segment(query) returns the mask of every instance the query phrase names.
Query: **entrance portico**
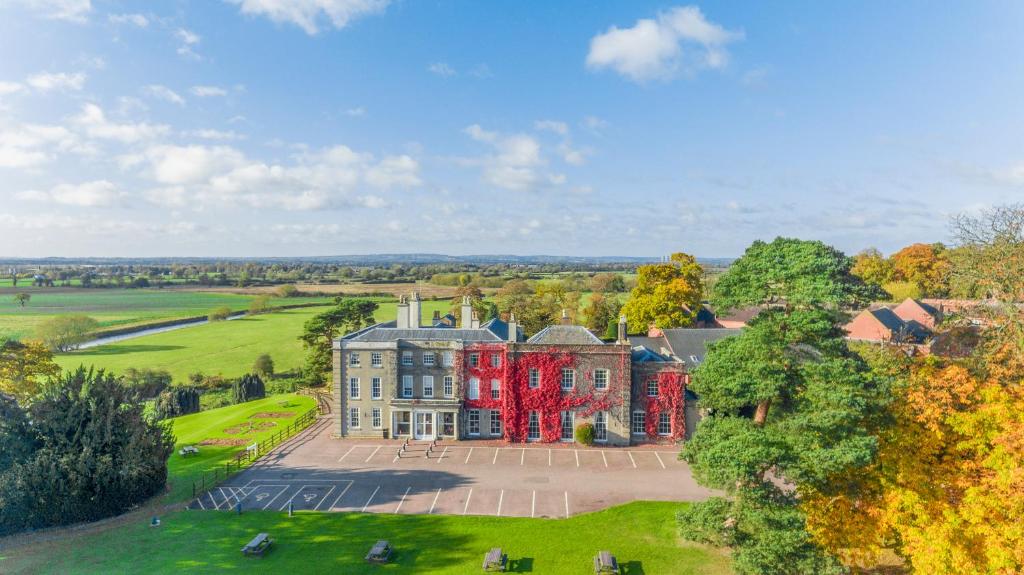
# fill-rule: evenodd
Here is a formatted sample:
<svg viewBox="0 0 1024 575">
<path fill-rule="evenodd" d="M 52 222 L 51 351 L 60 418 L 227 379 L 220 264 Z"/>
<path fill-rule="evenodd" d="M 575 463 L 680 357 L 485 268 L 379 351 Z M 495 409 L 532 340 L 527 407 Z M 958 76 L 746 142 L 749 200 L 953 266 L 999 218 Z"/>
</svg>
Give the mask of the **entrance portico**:
<svg viewBox="0 0 1024 575">
<path fill-rule="evenodd" d="M 392 400 L 391 408 L 394 437 L 407 437 L 417 440 L 431 440 L 440 438 L 459 439 L 458 419 L 457 415 L 461 402 L 448 400 L 401 400 Z"/>
</svg>

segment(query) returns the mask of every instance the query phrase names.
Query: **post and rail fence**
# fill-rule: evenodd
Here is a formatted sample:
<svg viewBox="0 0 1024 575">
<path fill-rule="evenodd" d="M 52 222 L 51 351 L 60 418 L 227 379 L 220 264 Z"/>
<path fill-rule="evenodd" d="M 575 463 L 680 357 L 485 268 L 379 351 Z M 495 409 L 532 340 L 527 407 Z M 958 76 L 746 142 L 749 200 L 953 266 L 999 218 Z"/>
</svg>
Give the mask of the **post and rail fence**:
<svg viewBox="0 0 1024 575">
<path fill-rule="evenodd" d="M 317 420 L 319 406 L 302 414 L 285 428 L 276 432 L 266 439 L 247 446 L 245 450 L 239 453 L 231 460 L 225 462 L 223 468 L 219 466 L 211 470 L 204 471 L 201 477 L 192 481 L 192 496 L 194 500 L 198 495 L 205 492 L 208 486 L 212 487 L 246 467 L 257 459 L 285 441 L 307 428 Z"/>
</svg>

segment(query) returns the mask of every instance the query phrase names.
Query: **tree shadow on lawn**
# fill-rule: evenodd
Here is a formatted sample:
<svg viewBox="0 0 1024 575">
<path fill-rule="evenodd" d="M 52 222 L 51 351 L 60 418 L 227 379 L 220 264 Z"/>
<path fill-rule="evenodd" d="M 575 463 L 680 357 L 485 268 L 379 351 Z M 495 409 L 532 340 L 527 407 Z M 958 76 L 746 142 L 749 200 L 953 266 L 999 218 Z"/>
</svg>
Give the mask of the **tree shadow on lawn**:
<svg viewBox="0 0 1024 575">
<path fill-rule="evenodd" d="M 92 356 L 98 356 L 119 355 L 135 353 L 170 351 L 185 349 L 185 346 L 179 345 L 147 345 L 143 344 L 129 345 L 108 344 L 101 346 L 73 352 L 73 356 L 79 357 Z"/>
</svg>

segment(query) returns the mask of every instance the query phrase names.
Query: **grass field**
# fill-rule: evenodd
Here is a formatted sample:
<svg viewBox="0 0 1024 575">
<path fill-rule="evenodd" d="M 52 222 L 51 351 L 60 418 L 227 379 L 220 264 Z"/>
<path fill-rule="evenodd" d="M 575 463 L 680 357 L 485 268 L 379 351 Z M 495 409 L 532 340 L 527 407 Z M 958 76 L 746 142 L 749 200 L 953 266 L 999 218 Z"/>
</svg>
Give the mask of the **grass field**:
<svg viewBox="0 0 1024 575">
<path fill-rule="evenodd" d="M 54 316 L 66 314 L 82 314 L 97 319 L 101 328 L 134 326 L 161 320 L 205 315 L 215 308 L 226 306 L 234 310 L 245 310 L 254 296 L 226 293 L 212 293 L 177 290 L 145 289 L 95 289 L 29 288 L 23 291 L 31 295 L 31 301 L 24 307 L 15 302 L 14 295 L 22 290 L 0 292 L 0 336 L 31 337 L 40 323 Z M 272 298 L 272 305 L 303 302 L 308 300 Z"/>
<path fill-rule="evenodd" d="M 0 550 L 0 571 L 7 573 L 206 573 L 230 571 L 252 573 L 343 573 L 347 575 L 378 573 L 468 574 L 481 572 L 482 557 L 489 548 L 500 545 L 512 563 L 510 572 L 552 575 L 593 573 L 592 558 L 600 550 L 609 549 L 623 565 L 623 575 L 730 574 L 729 559 L 719 550 L 685 544 L 677 540 L 674 514 L 684 503 L 640 502 L 562 520 L 494 517 L 301 512 L 290 518 L 279 512 L 247 512 L 181 511 L 162 516 L 162 525 L 152 529 L 144 520 L 118 529 L 115 533 L 101 533 L 13 549 L 7 556 Z M 395 548 L 392 565 L 368 566 L 362 558 L 377 539 L 388 539 Z M 276 543 L 263 559 L 242 557 L 239 549 L 258 532 L 268 532 Z"/>
<path fill-rule="evenodd" d="M 225 445 L 199 445 L 205 440 L 236 440 L 245 446 L 266 439 L 278 431 L 284 429 L 298 417 L 316 406 L 313 397 L 291 394 L 273 396 L 242 404 L 195 413 L 173 419 L 173 430 L 176 437 L 175 453 L 171 457 L 168 465 L 170 492 L 168 502 L 186 501 L 192 497 L 191 482 L 205 471 L 223 467 L 222 466 L 244 447 Z M 177 450 L 186 445 L 197 445 L 200 451 L 198 455 L 184 458 L 177 454 Z M 252 415 L 270 412 L 291 414 L 283 417 L 271 418 L 253 418 Z M 265 429 L 247 429 L 250 422 Z"/>
<path fill-rule="evenodd" d="M 286 310 L 224 322 L 215 322 L 137 338 L 57 356 L 58 363 L 67 370 L 82 364 L 105 368 L 119 374 L 127 368 L 168 369 L 176 383 L 186 381 L 189 374 L 199 371 L 207 375 L 239 376 L 249 372 L 254 361 L 260 354 L 269 353 L 272 357 L 277 371 L 282 372 L 301 367 L 305 353 L 299 338 L 304 322 L 314 315 L 323 311 L 327 307 L 312 307 Z M 447 313 L 450 303 L 446 301 L 424 301 L 423 316 L 428 321 L 434 309 Z M 381 302 L 377 314 L 377 320 L 393 320 L 396 313 L 396 302 Z"/>
</svg>

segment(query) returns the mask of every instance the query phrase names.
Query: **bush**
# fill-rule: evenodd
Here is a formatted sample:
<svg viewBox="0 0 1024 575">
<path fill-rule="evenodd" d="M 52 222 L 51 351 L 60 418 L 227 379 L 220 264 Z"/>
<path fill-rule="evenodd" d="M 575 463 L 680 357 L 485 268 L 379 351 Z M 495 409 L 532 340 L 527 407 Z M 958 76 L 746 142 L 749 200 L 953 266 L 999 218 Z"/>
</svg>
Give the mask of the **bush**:
<svg viewBox="0 0 1024 575">
<path fill-rule="evenodd" d="M 248 374 L 236 380 L 233 384 L 232 391 L 233 403 L 238 404 L 262 398 L 266 395 L 264 383 L 258 375 L 252 374 Z"/>
<path fill-rule="evenodd" d="M 173 450 L 174 438 L 169 427 L 147 417 L 137 393 L 111 374 L 80 368 L 51 382 L 27 409 L 0 396 L 0 414 L 5 425 L 0 426 L 0 526 L 0 536 L 25 530 L 97 520 L 122 513 L 162 491 L 167 481 L 167 461 Z"/>
<path fill-rule="evenodd" d="M 208 314 L 208 319 L 210 322 L 226 320 L 231 314 L 231 309 L 225 306 L 224 307 L 220 307 L 213 310 Z"/>
<path fill-rule="evenodd" d="M 575 428 L 575 442 L 588 446 L 593 445 L 595 436 L 594 426 L 590 423 L 582 423 Z"/>
<path fill-rule="evenodd" d="M 276 290 L 278 296 L 284 298 L 297 297 L 300 293 L 296 285 L 283 285 L 279 286 Z"/>
<path fill-rule="evenodd" d="M 190 386 L 178 386 L 169 388 L 159 395 L 154 404 L 154 413 L 158 419 L 163 419 L 200 412 L 200 392 L 197 388 Z"/>
<path fill-rule="evenodd" d="M 66 315 L 52 318 L 42 323 L 38 328 L 38 336 L 52 351 L 67 352 L 76 349 L 83 343 L 89 340 L 91 332 L 98 328 L 98 322 L 90 317 L 79 315 Z"/>
<path fill-rule="evenodd" d="M 267 385 L 267 395 L 273 395 L 296 392 L 301 387 L 301 381 L 294 377 L 287 377 L 282 379 L 277 379 L 270 381 Z"/>
<path fill-rule="evenodd" d="M 139 393 L 140 397 L 147 399 L 156 397 L 168 387 L 172 384 L 172 376 L 167 370 L 155 370 L 149 369 L 137 370 L 133 368 L 127 368 L 124 373 L 123 378 L 126 384 L 130 386 Z"/>
<path fill-rule="evenodd" d="M 262 354 L 255 360 L 253 367 L 253 373 L 257 374 L 264 378 L 269 377 L 274 375 L 274 362 L 269 354 Z"/>
<path fill-rule="evenodd" d="M 260 314 L 269 312 L 271 308 L 269 304 L 270 298 L 268 295 L 261 295 L 252 299 L 247 312 L 252 315 Z"/>
</svg>

